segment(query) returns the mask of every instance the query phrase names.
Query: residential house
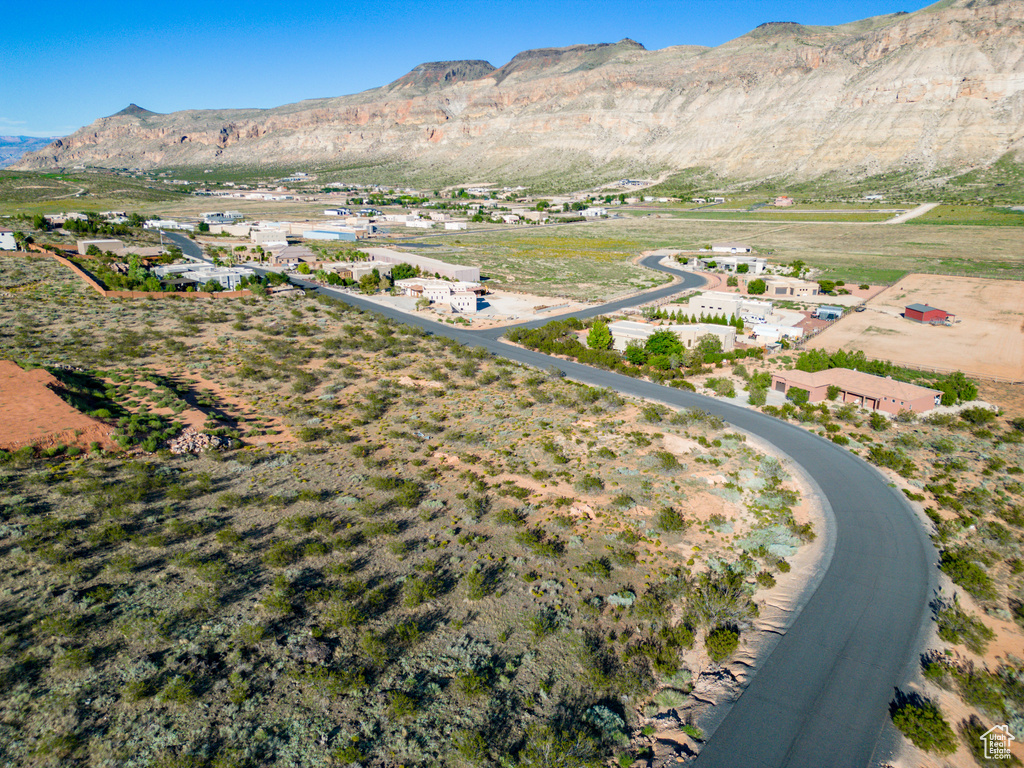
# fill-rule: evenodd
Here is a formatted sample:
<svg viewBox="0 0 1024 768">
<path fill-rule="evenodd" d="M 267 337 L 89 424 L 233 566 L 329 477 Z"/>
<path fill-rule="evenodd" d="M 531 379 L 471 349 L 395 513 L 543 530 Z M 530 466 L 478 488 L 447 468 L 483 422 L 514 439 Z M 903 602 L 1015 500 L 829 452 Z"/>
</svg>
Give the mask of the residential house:
<svg viewBox="0 0 1024 768">
<path fill-rule="evenodd" d="M 691 349 L 705 336 L 709 334 L 719 339 L 724 352 L 730 352 L 735 349 L 736 337 L 736 329 L 730 326 L 703 323 L 662 325 L 632 321 L 620 321 L 609 324 L 613 340 L 613 348 L 622 352 L 631 341 L 646 342 L 647 338 L 655 332 L 668 330 L 676 334 L 685 348 Z"/>
<path fill-rule="evenodd" d="M 839 391 L 836 401 L 842 403 L 854 403 L 864 408 L 894 414 L 904 409 L 918 413 L 930 410 L 941 404 L 942 393 L 937 390 L 845 368 L 834 368 L 812 373 L 794 370 L 783 371 L 773 374 L 772 386 L 774 390 L 788 394 L 795 387 L 809 392 L 809 402 L 820 402 L 827 399 L 829 387 L 838 387 Z"/>
<path fill-rule="evenodd" d="M 116 239 L 90 239 L 86 240 L 77 240 L 77 250 L 80 255 L 86 255 L 90 247 L 94 246 L 102 252 L 110 251 L 116 253 L 120 253 L 124 250 L 125 246 L 123 241 Z"/>
<path fill-rule="evenodd" d="M 17 244 L 15 239 L 13 230 L 5 228 L 0 228 L 0 250 L 17 250 Z"/>
<path fill-rule="evenodd" d="M 772 311 L 772 302 L 749 299 L 737 294 L 718 292 L 706 292 L 690 298 L 686 304 L 688 314 L 694 316 L 704 315 L 710 317 L 741 317 L 745 322 L 760 323 L 766 323 Z"/>
</svg>

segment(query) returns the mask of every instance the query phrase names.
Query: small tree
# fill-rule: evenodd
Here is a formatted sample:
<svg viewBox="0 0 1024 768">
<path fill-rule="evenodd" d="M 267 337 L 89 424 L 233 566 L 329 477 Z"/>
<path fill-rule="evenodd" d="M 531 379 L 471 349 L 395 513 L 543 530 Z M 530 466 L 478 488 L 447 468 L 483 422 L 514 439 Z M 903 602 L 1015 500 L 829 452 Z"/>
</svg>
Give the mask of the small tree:
<svg viewBox="0 0 1024 768">
<path fill-rule="evenodd" d="M 201 290 L 204 292 L 215 293 L 224 291 L 223 287 L 218 281 L 214 280 L 208 280 L 203 286 Z"/>
<path fill-rule="evenodd" d="M 827 390 L 827 398 L 831 401 L 835 401 L 838 397 L 842 390 L 839 386 L 835 385 L 830 385 Z"/>
<path fill-rule="evenodd" d="M 301 274 L 306 275 L 310 275 L 312 272 L 311 268 L 308 263 L 302 262 L 298 266 L 296 271 Z"/>
<path fill-rule="evenodd" d="M 655 355 L 663 355 L 678 354 L 684 351 L 682 343 L 674 332 L 665 330 L 653 333 L 646 341 L 645 348 L 648 354 Z"/>
<path fill-rule="evenodd" d="M 767 289 L 767 283 L 762 279 L 759 278 L 747 284 L 747 293 L 754 295 L 763 295 Z"/>
<path fill-rule="evenodd" d="M 372 274 L 365 274 L 359 280 L 359 287 L 361 292 L 368 295 L 374 294 L 378 291 L 379 285 L 379 277 L 377 277 Z"/>
<path fill-rule="evenodd" d="M 602 350 L 608 349 L 612 343 L 612 336 L 607 324 L 600 320 L 596 320 L 587 336 L 587 344 L 591 349 Z"/>
<path fill-rule="evenodd" d="M 736 271 L 739 274 L 745 274 L 749 272 L 749 265 L 745 263 L 737 264 Z"/>
<path fill-rule="evenodd" d="M 648 356 L 644 346 L 641 342 L 635 340 L 628 343 L 624 353 L 626 360 L 635 365 L 642 365 L 646 363 Z"/>
</svg>

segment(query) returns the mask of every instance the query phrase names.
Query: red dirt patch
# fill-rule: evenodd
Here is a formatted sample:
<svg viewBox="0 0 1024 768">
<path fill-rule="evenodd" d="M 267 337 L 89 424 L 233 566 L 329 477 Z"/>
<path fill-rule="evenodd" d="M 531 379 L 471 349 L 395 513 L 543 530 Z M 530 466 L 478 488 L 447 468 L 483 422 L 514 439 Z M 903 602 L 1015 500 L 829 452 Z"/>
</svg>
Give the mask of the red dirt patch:
<svg viewBox="0 0 1024 768">
<path fill-rule="evenodd" d="M 0 434 L 0 448 L 12 450 L 31 445 L 50 447 L 62 444 L 87 448 L 91 442 L 98 442 L 107 450 L 113 450 L 115 446 L 110 437 L 110 427 L 77 411 L 58 396 L 54 390 L 61 388 L 58 380 L 43 369 L 25 371 L 11 361 L 0 361 L 0 423 L 2 427 Z"/>
</svg>

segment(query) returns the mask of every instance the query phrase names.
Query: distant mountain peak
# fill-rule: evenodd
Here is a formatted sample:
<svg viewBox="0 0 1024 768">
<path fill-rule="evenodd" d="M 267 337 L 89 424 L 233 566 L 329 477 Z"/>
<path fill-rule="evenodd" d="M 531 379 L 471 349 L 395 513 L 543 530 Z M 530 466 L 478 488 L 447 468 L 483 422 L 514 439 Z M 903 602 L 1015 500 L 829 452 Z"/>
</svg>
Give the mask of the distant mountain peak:
<svg viewBox="0 0 1024 768">
<path fill-rule="evenodd" d="M 485 60 L 457 60 L 455 61 L 443 61 L 425 62 L 413 68 L 410 72 L 385 86 L 385 90 L 417 91 L 422 92 L 464 81 L 475 80 L 488 75 L 495 71 L 495 67 Z"/>
<path fill-rule="evenodd" d="M 129 116 L 132 117 L 145 117 L 159 114 L 140 107 L 134 103 L 130 103 L 129 105 L 120 111 L 110 116 L 111 117 Z"/>
</svg>

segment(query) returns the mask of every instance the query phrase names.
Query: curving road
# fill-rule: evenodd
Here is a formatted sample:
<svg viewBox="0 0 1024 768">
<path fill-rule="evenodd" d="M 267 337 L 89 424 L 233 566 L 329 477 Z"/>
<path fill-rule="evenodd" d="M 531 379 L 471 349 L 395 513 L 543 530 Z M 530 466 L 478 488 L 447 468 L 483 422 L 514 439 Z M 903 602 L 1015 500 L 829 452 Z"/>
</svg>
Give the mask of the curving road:
<svg viewBox="0 0 1024 768">
<path fill-rule="evenodd" d="M 894 689 L 909 678 L 915 666 L 919 633 L 924 623 L 936 555 L 925 532 L 904 499 L 874 468 L 844 449 L 797 426 L 719 400 L 642 381 L 502 343 L 496 338 L 504 329 L 480 332 L 466 331 L 399 312 L 347 294 L 306 283 L 307 287 L 365 309 L 516 361 L 540 368 L 556 367 L 575 380 L 683 408 L 699 408 L 719 416 L 736 427 L 770 442 L 803 468 L 824 494 L 834 517 L 827 544 L 833 552 L 826 571 L 793 620 L 693 763 L 700 768 L 861 768 L 882 761 L 885 745 L 882 735 Z M 689 284 L 669 286 L 644 295 L 645 302 L 662 292 L 674 292 L 703 282 L 694 275 L 658 265 L 650 256 L 643 264 L 684 278 Z M 605 305 L 575 316 L 602 314 L 622 307 Z M 620 305 L 641 301 L 635 297 Z"/>
</svg>

